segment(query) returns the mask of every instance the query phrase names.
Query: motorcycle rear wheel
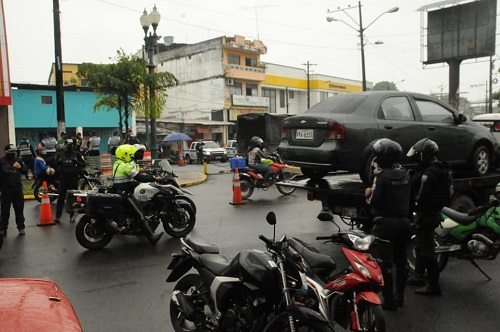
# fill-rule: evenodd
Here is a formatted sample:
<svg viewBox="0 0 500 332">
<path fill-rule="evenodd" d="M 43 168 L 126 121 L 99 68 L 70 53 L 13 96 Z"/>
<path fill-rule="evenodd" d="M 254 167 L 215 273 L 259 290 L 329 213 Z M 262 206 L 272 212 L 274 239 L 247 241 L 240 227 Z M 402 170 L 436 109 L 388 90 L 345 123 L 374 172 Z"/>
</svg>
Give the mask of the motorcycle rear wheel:
<svg viewBox="0 0 500 332">
<path fill-rule="evenodd" d="M 95 223 L 95 219 L 91 218 L 87 215 L 83 215 L 80 219 L 77 224 L 75 230 L 75 235 L 78 242 L 81 246 L 89 250 L 99 250 L 104 248 L 110 242 L 113 237 L 113 233 L 108 233 L 101 227 Z"/>
<path fill-rule="evenodd" d="M 163 227 L 166 233 L 173 237 L 179 238 L 184 236 L 191 232 L 195 225 L 196 219 L 196 214 L 190 204 L 188 200 L 178 199 L 183 202 L 187 204 L 178 204 L 177 211 L 167 211 L 167 216 L 162 218 Z"/>
<path fill-rule="evenodd" d="M 276 186 L 279 192 L 283 195 L 290 195 L 295 192 L 296 188 L 297 187 L 286 186 L 282 186 L 277 184 Z M 289 182 L 294 176 L 294 174 L 290 172 L 285 171 L 284 170 L 278 179 L 278 181 L 285 182 Z"/>
<path fill-rule="evenodd" d="M 377 304 L 370 303 L 365 301 L 358 302 L 358 310 L 359 326 L 357 331 L 378 332 L 386 332 L 386 327 L 385 318 L 381 306 Z M 348 329 L 354 331 L 350 325 Z"/>
<path fill-rule="evenodd" d="M 407 248 L 407 259 L 410 271 L 410 272 L 413 276 L 415 273 L 416 251 L 416 239 L 414 234 L 411 239 L 411 241 Z M 444 252 L 441 252 L 436 254 L 440 272 L 443 271 L 447 264 L 449 258 L 449 254 Z M 435 239 L 435 243 L 437 247 L 439 244 Z"/>
<path fill-rule="evenodd" d="M 252 180 L 245 178 L 240 178 L 240 187 L 241 195 L 243 200 L 246 200 L 250 198 L 254 191 L 254 184 L 252 181 Z M 234 182 L 233 184 L 233 192 L 234 190 Z"/>
<path fill-rule="evenodd" d="M 172 325 L 175 331 L 177 332 L 198 331 L 198 327 L 203 328 L 200 326 L 200 322 L 192 321 L 186 317 L 179 309 L 175 303 L 171 298 L 170 303 L 170 316 Z M 197 296 L 198 290 L 202 283 L 200 276 L 197 274 L 189 274 L 181 278 L 174 287 L 174 291 L 178 290 L 190 300 L 193 295 Z M 199 312 L 194 315 L 199 317 L 203 315 L 202 308 L 197 308 L 193 301 L 189 301 Z"/>
</svg>

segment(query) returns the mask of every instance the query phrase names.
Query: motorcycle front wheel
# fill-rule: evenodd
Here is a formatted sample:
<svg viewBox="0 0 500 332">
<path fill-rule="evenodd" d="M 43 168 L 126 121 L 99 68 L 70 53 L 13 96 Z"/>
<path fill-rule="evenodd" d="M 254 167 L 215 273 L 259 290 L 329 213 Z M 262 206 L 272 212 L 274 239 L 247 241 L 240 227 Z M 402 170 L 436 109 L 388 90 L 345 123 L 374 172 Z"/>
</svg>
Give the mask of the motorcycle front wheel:
<svg viewBox="0 0 500 332">
<path fill-rule="evenodd" d="M 245 200 L 249 199 L 253 193 L 254 189 L 254 185 L 253 181 L 247 178 L 240 178 L 240 188 L 242 199 Z M 233 192 L 235 187 L 233 182 Z"/>
<path fill-rule="evenodd" d="M 290 195 L 295 192 L 296 188 L 297 187 L 287 186 L 282 186 L 278 184 L 276 186 L 279 192 L 283 195 Z M 281 182 L 289 182 L 294 176 L 294 174 L 290 172 L 284 171 L 279 175 L 278 181 Z"/>
<path fill-rule="evenodd" d="M 416 239 L 415 235 L 412 235 L 411 241 L 407 248 L 407 259 L 410 271 L 410 272 L 413 276 L 415 273 L 416 251 Z M 437 259 L 439 266 L 439 271 L 443 271 L 447 264 L 449 256 L 449 254 L 445 252 L 441 252 L 436 254 Z M 435 240 L 435 243 L 436 247 L 440 246 L 439 242 Z"/>
<path fill-rule="evenodd" d="M 41 183 L 40 183 L 35 186 L 33 191 L 34 193 L 34 198 L 40 203 L 41 203 L 44 189 Z M 58 198 L 57 193 L 58 192 L 51 192 L 49 189 L 49 199 L 51 203 L 53 202 Z"/>
<path fill-rule="evenodd" d="M 76 239 L 81 246 L 89 250 L 99 250 L 104 248 L 111 240 L 113 236 L 113 233 L 108 233 L 101 227 L 100 223 L 97 223 L 97 220 L 86 215 L 85 215 L 80 218 L 77 224 L 75 230 Z"/>
<path fill-rule="evenodd" d="M 380 305 L 362 301 L 358 303 L 358 314 L 359 324 L 358 329 L 354 330 L 352 324 L 349 328 L 349 330 L 354 331 L 381 332 L 386 332 L 386 325 L 385 320 L 382 309 Z"/>
<path fill-rule="evenodd" d="M 179 291 L 195 309 L 197 312 L 192 315 L 194 317 L 186 317 L 185 313 L 182 313 L 180 309 L 172 298 L 170 301 L 170 316 L 172 325 L 175 331 L 177 332 L 198 331 L 203 329 L 202 322 L 197 322 L 196 317 L 204 317 L 203 310 L 203 306 L 199 307 L 196 303 L 200 302 L 198 298 L 198 291 L 202 283 L 200 276 L 196 274 L 189 274 L 180 279 L 175 286 L 173 291 Z"/>
<path fill-rule="evenodd" d="M 195 225 L 196 219 L 196 214 L 188 201 L 179 198 L 176 202 L 176 208 L 169 209 L 166 215 L 162 217 L 162 221 L 163 227 L 166 233 L 173 237 L 182 237 L 186 235 L 191 232 Z"/>
</svg>

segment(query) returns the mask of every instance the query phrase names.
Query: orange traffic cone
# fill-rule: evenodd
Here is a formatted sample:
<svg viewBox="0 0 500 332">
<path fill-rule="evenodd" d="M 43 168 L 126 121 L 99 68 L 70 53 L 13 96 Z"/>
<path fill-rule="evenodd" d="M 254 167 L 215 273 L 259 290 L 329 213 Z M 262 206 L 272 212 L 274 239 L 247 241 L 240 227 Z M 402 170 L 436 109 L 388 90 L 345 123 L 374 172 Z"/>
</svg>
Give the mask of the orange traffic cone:
<svg viewBox="0 0 500 332">
<path fill-rule="evenodd" d="M 52 215 L 51 205 L 48 193 L 47 184 L 44 180 L 43 184 L 43 192 L 41 205 L 40 210 L 40 222 L 36 224 L 38 225 L 36 226 L 46 226 L 55 225 Z"/>
<path fill-rule="evenodd" d="M 178 166 L 185 166 L 185 162 L 183 158 L 182 153 L 179 157 L 178 164 Z"/>
<path fill-rule="evenodd" d="M 241 189 L 240 185 L 240 181 L 238 172 L 238 168 L 235 168 L 234 176 L 233 181 L 233 201 L 228 204 L 235 205 L 240 205 L 245 204 L 242 199 Z"/>
</svg>

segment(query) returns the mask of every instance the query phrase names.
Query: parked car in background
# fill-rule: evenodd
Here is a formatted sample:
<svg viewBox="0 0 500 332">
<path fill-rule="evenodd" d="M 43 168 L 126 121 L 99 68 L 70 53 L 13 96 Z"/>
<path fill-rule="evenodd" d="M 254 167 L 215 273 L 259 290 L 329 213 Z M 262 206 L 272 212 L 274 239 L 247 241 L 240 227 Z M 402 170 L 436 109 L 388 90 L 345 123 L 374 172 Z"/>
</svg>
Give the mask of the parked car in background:
<svg viewBox="0 0 500 332">
<path fill-rule="evenodd" d="M 217 143 L 213 141 L 203 141 L 203 159 L 207 161 L 211 161 L 218 160 L 221 162 L 227 162 L 228 158 L 226 150 Z M 190 148 L 184 151 L 185 155 L 184 158 L 186 163 L 190 164 L 197 160 L 197 147 L 200 143 L 199 141 L 191 142 Z"/>
<path fill-rule="evenodd" d="M 500 113 L 486 113 L 488 114 L 483 114 L 477 115 L 472 118 L 473 121 L 478 123 L 484 126 L 491 131 L 496 140 L 497 144 L 500 144 Z"/>
<path fill-rule="evenodd" d="M 393 91 L 371 91 L 357 93 L 337 95 L 324 100 L 303 113 L 285 119 L 282 141 L 278 149 L 286 163 L 300 167 L 304 175 L 313 178 L 321 178 L 331 171 L 340 170 L 359 173 L 362 180 L 370 184 L 372 171 L 376 165 L 373 153 L 369 146 L 379 138 L 388 138 L 398 142 L 402 147 L 405 154 L 414 143 L 426 137 L 435 141 L 440 147 L 440 158 L 448 162 L 451 166 L 464 168 L 470 175 L 481 176 L 487 174 L 492 165 L 497 153 L 495 139 L 488 129 L 470 120 L 446 103 L 429 96 L 416 93 Z M 407 165 L 407 160 L 402 163 Z"/>
<path fill-rule="evenodd" d="M 232 158 L 236 156 L 237 154 L 237 141 L 235 140 L 228 140 L 227 144 L 225 148 L 227 153 L 227 157 L 230 158 Z"/>
<path fill-rule="evenodd" d="M 0 331 L 7 331 L 40 332 L 81 332 L 83 329 L 72 305 L 61 289 L 54 281 L 42 279 L 26 278 L 0 278 L 0 318 Z"/>
</svg>

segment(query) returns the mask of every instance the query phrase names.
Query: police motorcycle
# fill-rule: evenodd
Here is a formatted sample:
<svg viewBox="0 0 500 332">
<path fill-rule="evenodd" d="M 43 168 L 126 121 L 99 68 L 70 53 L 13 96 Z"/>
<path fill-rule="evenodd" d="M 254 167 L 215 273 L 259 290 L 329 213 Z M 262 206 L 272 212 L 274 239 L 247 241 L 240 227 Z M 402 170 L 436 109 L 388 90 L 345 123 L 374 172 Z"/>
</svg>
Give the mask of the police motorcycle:
<svg viewBox="0 0 500 332">
<path fill-rule="evenodd" d="M 166 233 L 174 237 L 182 237 L 191 232 L 194 227 L 196 219 L 196 213 L 189 200 L 186 200 L 185 191 L 171 184 L 163 184 L 161 179 L 157 182 L 141 183 L 135 186 L 130 198 L 126 198 L 121 194 L 111 193 L 109 188 L 98 188 L 87 194 L 84 207 L 85 211 L 83 216 L 79 220 L 76 226 L 75 233 L 78 242 L 85 248 L 91 250 L 98 250 L 104 248 L 112 239 L 116 235 L 129 235 L 138 236 L 146 234 L 144 228 L 143 222 L 138 215 L 143 215 L 151 232 L 154 233 L 161 223 Z M 134 207 L 126 201 L 131 199 L 135 200 L 141 211 L 134 211 Z"/>
<path fill-rule="evenodd" d="M 181 238 L 181 253 L 174 253 L 168 268 L 171 272 L 167 278 L 166 282 L 176 282 L 170 301 L 170 315 L 173 328 L 176 332 L 187 331 L 333 331 L 327 320 L 321 314 L 294 301 L 294 295 L 302 289 L 303 283 L 298 270 L 298 264 L 284 255 L 287 249 L 285 235 L 278 241 L 269 239 L 260 234 L 259 239 L 265 243 L 267 252 L 254 249 L 241 250 L 231 261 L 221 254 L 218 247 L 199 238 L 191 237 Z M 276 216 L 271 211 L 267 217 L 269 223 L 275 224 Z M 195 273 L 188 273 L 192 268 L 196 269 Z"/>
<path fill-rule="evenodd" d="M 467 213 L 463 213 L 452 209 L 448 207 L 444 207 L 441 212 L 442 218 L 441 222 L 435 229 L 435 251 L 437 255 L 440 270 L 443 270 L 447 264 L 449 257 L 454 257 L 458 259 L 468 260 L 475 267 L 489 280 L 492 280 L 481 267 L 476 263 L 476 259 L 494 260 L 498 255 L 500 251 L 500 183 L 498 183 L 495 189 L 495 199 L 485 205 L 476 208 Z M 408 259 L 410 268 L 414 273 L 416 255 L 415 244 L 415 239 L 413 236 L 409 251 Z"/>
</svg>

